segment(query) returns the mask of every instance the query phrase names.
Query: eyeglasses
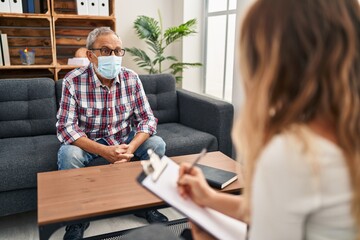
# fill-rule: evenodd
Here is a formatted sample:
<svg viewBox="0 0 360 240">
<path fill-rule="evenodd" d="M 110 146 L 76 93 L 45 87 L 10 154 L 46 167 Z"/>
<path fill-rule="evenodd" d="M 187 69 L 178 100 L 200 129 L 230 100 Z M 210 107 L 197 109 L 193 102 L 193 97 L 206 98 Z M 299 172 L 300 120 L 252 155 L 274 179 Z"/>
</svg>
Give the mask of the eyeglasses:
<svg viewBox="0 0 360 240">
<path fill-rule="evenodd" d="M 107 47 L 101 47 L 103 48 L 98 48 L 88 49 L 91 50 L 99 50 L 102 57 L 103 56 L 110 56 L 113 51 L 115 55 L 118 56 L 124 56 L 125 54 L 125 49 L 121 49 L 119 48 L 115 49 L 111 49 Z"/>
</svg>

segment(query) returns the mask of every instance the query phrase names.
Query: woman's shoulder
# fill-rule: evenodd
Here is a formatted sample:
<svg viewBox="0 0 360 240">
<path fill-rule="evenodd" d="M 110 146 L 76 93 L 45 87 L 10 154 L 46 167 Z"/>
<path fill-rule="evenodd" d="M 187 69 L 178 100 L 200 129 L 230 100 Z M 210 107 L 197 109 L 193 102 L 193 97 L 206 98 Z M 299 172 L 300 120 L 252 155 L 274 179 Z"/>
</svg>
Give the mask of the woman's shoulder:
<svg viewBox="0 0 360 240">
<path fill-rule="evenodd" d="M 290 165 L 308 165 L 312 163 L 320 164 L 324 163 L 328 163 L 332 161 L 343 163 L 344 156 L 340 148 L 334 143 L 318 135 L 305 126 L 297 126 L 276 135 L 266 144 L 258 159 L 262 164 L 269 165 L 277 165 L 285 167 Z"/>
</svg>

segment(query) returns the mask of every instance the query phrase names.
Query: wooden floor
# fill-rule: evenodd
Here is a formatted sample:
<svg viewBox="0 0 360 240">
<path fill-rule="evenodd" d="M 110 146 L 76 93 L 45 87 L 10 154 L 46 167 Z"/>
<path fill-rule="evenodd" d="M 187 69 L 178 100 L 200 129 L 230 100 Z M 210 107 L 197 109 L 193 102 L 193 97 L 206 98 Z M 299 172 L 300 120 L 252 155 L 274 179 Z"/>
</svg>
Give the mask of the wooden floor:
<svg viewBox="0 0 360 240">
<path fill-rule="evenodd" d="M 31 212 L 23 213 L 4 217 L 0 217 L 0 240 L 35 240 L 39 239 L 38 229 L 37 224 L 37 214 L 36 210 Z M 128 216 L 117 217 L 91 222 L 90 226 L 85 233 L 84 237 L 88 237 L 105 233 L 123 230 L 137 227 L 147 225 L 147 221 L 144 219 L 136 217 L 133 215 L 126 215 Z M 184 217 L 172 208 L 166 208 L 159 211 L 166 215 L 170 220 L 174 220 Z M 61 228 L 54 233 L 50 239 L 62 239 L 65 232 L 65 228 Z"/>
</svg>

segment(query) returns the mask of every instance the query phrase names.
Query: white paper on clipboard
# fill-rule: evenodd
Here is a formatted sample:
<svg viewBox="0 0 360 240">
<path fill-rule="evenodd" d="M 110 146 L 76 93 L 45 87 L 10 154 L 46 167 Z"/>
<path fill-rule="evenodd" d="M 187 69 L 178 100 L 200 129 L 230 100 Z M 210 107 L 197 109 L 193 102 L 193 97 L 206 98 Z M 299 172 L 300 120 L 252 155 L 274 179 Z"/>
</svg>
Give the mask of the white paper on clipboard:
<svg viewBox="0 0 360 240">
<path fill-rule="evenodd" d="M 165 156 L 160 161 L 167 161 L 167 165 L 165 169 L 157 180 L 153 181 L 150 175 L 147 176 L 143 175 L 138 177 L 138 181 L 146 188 L 170 205 L 179 211 L 208 232 L 218 239 L 237 240 L 245 240 L 247 225 L 240 221 L 208 208 L 203 208 L 197 205 L 189 199 L 185 200 L 177 193 L 177 183 L 179 170 L 179 166 L 173 161 Z"/>
</svg>

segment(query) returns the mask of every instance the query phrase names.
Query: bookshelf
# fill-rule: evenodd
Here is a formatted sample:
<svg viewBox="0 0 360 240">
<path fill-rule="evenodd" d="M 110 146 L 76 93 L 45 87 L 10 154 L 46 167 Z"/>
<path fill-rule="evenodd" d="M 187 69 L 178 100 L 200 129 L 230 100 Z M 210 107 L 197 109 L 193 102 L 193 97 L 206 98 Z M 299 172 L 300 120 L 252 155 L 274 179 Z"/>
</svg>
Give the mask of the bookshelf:
<svg viewBox="0 0 360 240">
<path fill-rule="evenodd" d="M 0 79 L 8 78 L 49 77 L 55 80 L 61 79 L 67 72 L 77 67 L 67 65 L 67 59 L 73 57 L 77 49 L 86 45 L 86 40 L 88 33 L 96 27 L 107 26 L 114 30 L 116 29 L 116 22 L 114 10 L 114 6 L 115 0 L 109 0 L 109 16 L 101 16 L 77 15 L 76 0 L 42 0 L 46 10 L 42 13 L 0 13 L 0 31 L 7 34 L 10 56 L 11 66 L 0 66 Z M 20 61 L 19 51 L 26 48 L 35 49 L 35 65 L 22 65 Z"/>
</svg>

